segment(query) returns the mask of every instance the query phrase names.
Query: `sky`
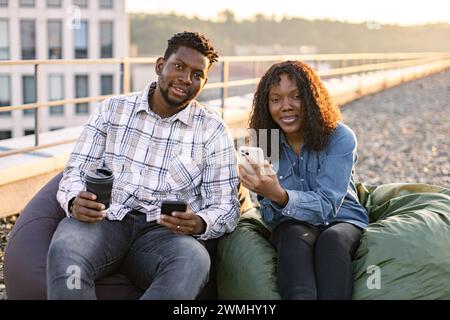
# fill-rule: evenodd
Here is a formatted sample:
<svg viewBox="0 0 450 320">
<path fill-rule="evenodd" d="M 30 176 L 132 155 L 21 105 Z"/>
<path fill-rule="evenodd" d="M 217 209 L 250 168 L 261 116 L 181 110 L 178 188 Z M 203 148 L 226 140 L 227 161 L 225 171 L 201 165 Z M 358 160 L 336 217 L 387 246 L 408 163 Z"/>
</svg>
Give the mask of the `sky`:
<svg viewBox="0 0 450 320">
<path fill-rule="evenodd" d="M 450 23 L 450 0 L 444 0 L 189 0 L 127 0 L 127 12 L 168 13 L 175 13 L 191 17 L 196 16 L 201 18 L 214 20 L 219 12 L 227 9 L 232 10 L 238 20 L 246 19 L 259 13 L 281 19 L 283 16 L 298 17 L 309 19 L 327 19 L 359 23 L 368 21 L 386 24 L 408 25 L 443 22 Z"/>
</svg>

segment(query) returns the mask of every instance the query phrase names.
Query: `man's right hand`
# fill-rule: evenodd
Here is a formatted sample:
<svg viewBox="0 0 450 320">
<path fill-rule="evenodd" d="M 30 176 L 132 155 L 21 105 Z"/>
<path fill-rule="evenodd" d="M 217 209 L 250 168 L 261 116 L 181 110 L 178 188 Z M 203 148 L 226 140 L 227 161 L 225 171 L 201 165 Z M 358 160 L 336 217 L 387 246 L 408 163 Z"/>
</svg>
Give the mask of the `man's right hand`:
<svg viewBox="0 0 450 320">
<path fill-rule="evenodd" d="M 102 220 L 106 215 L 105 208 L 104 204 L 95 201 L 96 195 L 92 193 L 85 191 L 81 191 L 73 201 L 72 205 L 72 209 L 71 213 L 77 220 L 90 223 L 94 223 Z"/>
</svg>

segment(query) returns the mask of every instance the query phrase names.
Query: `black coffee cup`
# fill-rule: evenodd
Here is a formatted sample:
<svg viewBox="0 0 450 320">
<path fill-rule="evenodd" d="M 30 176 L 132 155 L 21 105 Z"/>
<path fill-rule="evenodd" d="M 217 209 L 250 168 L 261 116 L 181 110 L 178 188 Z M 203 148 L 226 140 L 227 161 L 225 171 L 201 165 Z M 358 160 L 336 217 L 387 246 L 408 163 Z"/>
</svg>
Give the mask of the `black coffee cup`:
<svg viewBox="0 0 450 320">
<path fill-rule="evenodd" d="M 96 201 L 101 203 L 105 205 L 105 209 L 109 208 L 114 177 L 111 171 L 107 169 L 95 169 L 97 170 L 86 172 L 86 191 L 90 192 L 96 195 L 97 197 Z"/>
</svg>

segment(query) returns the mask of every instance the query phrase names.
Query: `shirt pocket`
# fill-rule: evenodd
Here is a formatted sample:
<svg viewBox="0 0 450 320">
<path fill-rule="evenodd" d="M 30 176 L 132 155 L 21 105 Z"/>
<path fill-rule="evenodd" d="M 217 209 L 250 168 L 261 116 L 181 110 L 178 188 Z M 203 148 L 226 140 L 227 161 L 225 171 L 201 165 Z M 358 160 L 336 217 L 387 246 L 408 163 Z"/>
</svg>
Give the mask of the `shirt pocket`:
<svg viewBox="0 0 450 320">
<path fill-rule="evenodd" d="M 278 179 L 281 186 L 286 189 L 297 190 L 299 190 L 299 187 L 295 185 L 295 178 L 293 175 L 293 170 L 292 166 L 289 165 L 282 168 L 280 168 L 277 174 Z"/>
<path fill-rule="evenodd" d="M 202 178 L 202 171 L 200 166 L 192 158 L 187 156 L 173 155 L 170 162 L 169 169 L 166 180 L 168 189 L 171 192 L 181 192 L 189 190 L 197 187 L 201 184 Z"/>
<path fill-rule="evenodd" d="M 313 161 L 309 161 L 306 167 L 306 173 L 307 177 L 306 178 L 309 185 L 311 189 L 313 189 L 317 188 L 318 183 L 317 182 L 318 175 L 320 171 L 319 163 L 315 158 Z"/>
</svg>

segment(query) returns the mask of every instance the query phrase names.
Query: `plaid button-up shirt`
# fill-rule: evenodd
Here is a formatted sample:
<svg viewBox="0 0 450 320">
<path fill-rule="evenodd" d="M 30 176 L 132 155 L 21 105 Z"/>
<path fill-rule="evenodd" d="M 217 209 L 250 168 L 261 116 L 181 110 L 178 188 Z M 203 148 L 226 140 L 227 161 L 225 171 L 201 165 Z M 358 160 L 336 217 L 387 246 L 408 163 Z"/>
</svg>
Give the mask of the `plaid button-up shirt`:
<svg viewBox="0 0 450 320">
<path fill-rule="evenodd" d="M 231 135 L 223 121 L 214 111 L 193 101 L 183 110 L 168 118 L 162 118 L 153 112 L 149 106 L 148 97 L 150 90 L 154 90 L 156 83 L 148 85 L 142 93 L 128 96 L 116 96 L 103 101 L 91 116 L 72 152 L 59 187 L 57 198 L 69 217 L 68 202 L 85 188 L 85 173 L 96 168 L 105 167 L 113 171 L 114 177 L 111 204 L 107 211 L 107 220 L 120 220 L 133 209 L 146 213 L 148 222 L 159 218 L 162 200 L 186 199 L 190 206 L 206 223 L 206 231 L 198 239 L 216 238 L 235 229 L 239 216 L 239 204 L 236 196 L 238 181 L 236 159 Z"/>
</svg>

